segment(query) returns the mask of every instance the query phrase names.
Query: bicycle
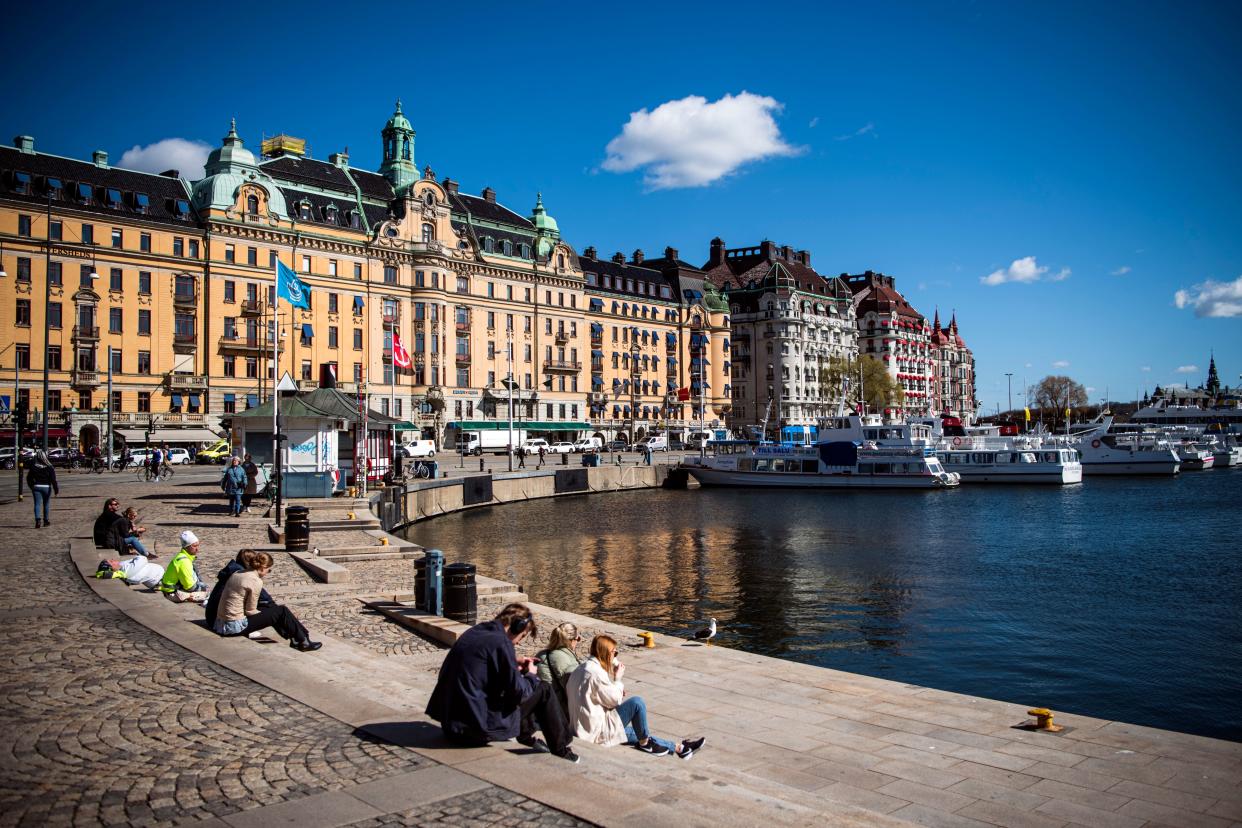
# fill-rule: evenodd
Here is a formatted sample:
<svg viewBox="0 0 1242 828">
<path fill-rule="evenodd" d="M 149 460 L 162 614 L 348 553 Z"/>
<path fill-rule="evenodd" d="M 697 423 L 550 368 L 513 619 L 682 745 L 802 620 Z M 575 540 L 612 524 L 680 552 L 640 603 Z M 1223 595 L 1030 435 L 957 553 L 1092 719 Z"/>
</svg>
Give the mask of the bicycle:
<svg viewBox="0 0 1242 828">
<path fill-rule="evenodd" d="M 156 472 L 153 472 L 149 465 L 143 464 L 137 468 L 137 479 L 141 482 L 149 482 L 155 480 Z M 160 480 L 171 480 L 175 473 L 172 467 L 166 463 L 161 463 L 159 467 L 158 473 Z"/>
</svg>

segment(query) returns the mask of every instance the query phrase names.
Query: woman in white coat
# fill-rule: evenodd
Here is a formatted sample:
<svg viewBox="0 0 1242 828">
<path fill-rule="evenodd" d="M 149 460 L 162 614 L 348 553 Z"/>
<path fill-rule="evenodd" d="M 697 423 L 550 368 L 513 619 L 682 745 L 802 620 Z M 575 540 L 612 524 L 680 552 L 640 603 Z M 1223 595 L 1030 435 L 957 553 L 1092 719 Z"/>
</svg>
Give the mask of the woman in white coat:
<svg viewBox="0 0 1242 828">
<path fill-rule="evenodd" d="M 648 730 L 646 704 L 639 695 L 626 698 L 622 679 L 626 668 L 616 657 L 617 642 L 608 635 L 596 635 L 590 644 L 590 657 L 576 668 L 567 681 L 568 713 L 578 738 L 606 746 L 632 744 L 642 751 L 655 755 L 674 755 L 686 760 L 703 747 L 705 738 L 685 740 L 677 744 L 652 736 Z"/>
</svg>

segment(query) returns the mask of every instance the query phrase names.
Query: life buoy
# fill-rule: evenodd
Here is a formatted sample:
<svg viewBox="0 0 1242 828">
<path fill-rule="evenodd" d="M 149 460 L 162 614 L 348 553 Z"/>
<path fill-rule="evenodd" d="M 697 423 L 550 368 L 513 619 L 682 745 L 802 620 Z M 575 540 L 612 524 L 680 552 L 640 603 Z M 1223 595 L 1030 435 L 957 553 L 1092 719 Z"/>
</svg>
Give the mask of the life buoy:
<svg viewBox="0 0 1242 828">
<path fill-rule="evenodd" d="M 961 437 L 954 437 L 952 442 L 955 447 L 960 446 L 962 442 Z"/>
<path fill-rule="evenodd" d="M 1099 448 L 1101 444 L 1099 439 L 1094 439 L 1091 444 L 1093 448 Z"/>
</svg>

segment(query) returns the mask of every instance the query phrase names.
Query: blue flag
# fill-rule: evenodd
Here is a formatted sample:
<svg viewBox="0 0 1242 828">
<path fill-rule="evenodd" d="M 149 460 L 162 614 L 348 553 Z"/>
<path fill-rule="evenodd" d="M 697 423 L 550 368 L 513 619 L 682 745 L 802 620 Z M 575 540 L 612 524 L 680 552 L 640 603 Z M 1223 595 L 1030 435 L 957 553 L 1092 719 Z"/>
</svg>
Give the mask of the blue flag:
<svg viewBox="0 0 1242 828">
<path fill-rule="evenodd" d="M 310 310 L 309 296 L 310 288 L 298 279 L 294 272 L 280 261 L 276 261 L 276 292 L 278 300 L 283 299 L 293 306 Z"/>
</svg>

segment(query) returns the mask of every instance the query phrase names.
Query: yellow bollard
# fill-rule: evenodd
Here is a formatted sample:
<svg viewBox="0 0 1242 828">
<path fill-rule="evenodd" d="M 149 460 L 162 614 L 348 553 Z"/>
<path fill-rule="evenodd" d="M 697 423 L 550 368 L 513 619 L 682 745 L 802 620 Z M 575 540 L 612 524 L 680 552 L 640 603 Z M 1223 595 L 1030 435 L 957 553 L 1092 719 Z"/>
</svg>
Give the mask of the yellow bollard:
<svg viewBox="0 0 1242 828">
<path fill-rule="evenodd" d="M 354 520 L 355 518 L 355 513 L 353 512 L 348 512 L 346 516 L 347 521 L 348 520 Z"/>
<path fill-rule="evenodd" d="M 647 648 L 655 648 L 654 634 L 650 632 L 640 632 L 637 637 L 644 642 L 643 646 Z"/>
<path fill-rule="evenodd" d="M 389 540 L 386 536 L 379 539 L 379 545 L 384 546 L 389 546 Z"/>
<path fill-rule="evenodd" d="M 1049 709 L 1043 708 L 1036 708 L 1028 710 L 1028 714 L 1034 716 L 1036 720 L 1033 725 L 1034 729 L 1050 732 L 1059 732 L 1064 728 L 1053 723 L 1054 714 Z"/>
</svg>

